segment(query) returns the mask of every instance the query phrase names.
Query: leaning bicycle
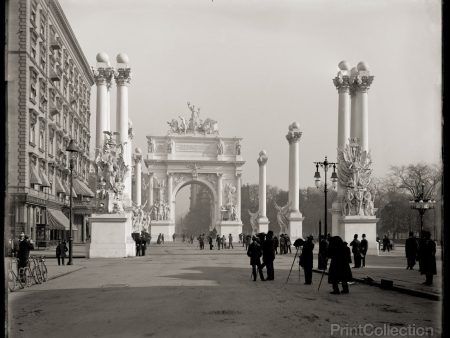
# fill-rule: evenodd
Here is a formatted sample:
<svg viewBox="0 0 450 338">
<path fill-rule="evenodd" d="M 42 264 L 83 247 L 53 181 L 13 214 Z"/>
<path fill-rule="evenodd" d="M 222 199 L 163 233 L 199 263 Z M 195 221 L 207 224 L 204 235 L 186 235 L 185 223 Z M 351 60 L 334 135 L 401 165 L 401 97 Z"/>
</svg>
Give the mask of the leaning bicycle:
<svg viewBox="0 0 450 338">
<path fill-rule="evenodd" d="M 18 289 L 23 289 L 24 287 L 25 286 L 20 277 L 21 273 L 23 276 L 24 272 L 24 268 L 18 268 L 18 259 L 10 259 L 9 269 L 8 274 L 8 288 L 10 292 L 13 292 Z M 13 261 L 16 263 L 14 267 Z M 15 273 L 15 271 L 18 271 L 18 274 Z"/>
</svg>

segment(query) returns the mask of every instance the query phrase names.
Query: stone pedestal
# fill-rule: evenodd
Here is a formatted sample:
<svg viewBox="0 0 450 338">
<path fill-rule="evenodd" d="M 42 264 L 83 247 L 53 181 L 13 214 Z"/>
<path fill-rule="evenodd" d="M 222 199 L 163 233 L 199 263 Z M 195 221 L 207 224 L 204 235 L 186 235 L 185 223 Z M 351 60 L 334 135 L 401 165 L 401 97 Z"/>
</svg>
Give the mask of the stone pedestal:
<svg viewBox="0 0 450 338">
<path fill-rule="evenodd" d="M 242 222 L 235 220 L 237 221 L 221 221 L 216 228 L 219 234 L 227 236 L 226 237 L 228 241 L 228 235 L 232 233 L 233 239 L 233 241 L 237 241 L 239 237 L 239 234 L 242 233 Z"/>
<path fill-rule="evenodd" d="M 152 221 L 150 226 L 151 241 L 152 243 L 156 243 L 158 238 L 159 234 L 163 234 L 164 236 L 164 242 L 173 242 L 173 237 L 172 237 L 175 232 L 175 225 L 173 221 L 169 220 L 163 220 L 159 221 Z"/>
<path fill-rule="evenodd" d="M 304 218 L 300 212 L 291 212 L 288 217 L 289 222 L 288 227 L 288 234 L 292 242 L 296 240 L 295 239 L 299 238 L 303 238 L 302 233 L 302 223 Z"/>
<path fill-rule="evenodd" d="M 376 255 L 378 254 L 376 238 L 377 237 L 376 224 L 379 219 L 374 216 L 342 216 L 340 207 L 338 210 L 337 208 L 339 203 L 333 203 L 332 216 L 332 236 L 340 236 L 345 241 L 350 244 L 353 239 L 355 234 L 358 234 L 358 239 L 362 240 L 362 234 L 365 234 L 368 242 L 368 255 Z"/>
<path fill-rule="evenodd" d="M 93 214 L 89 219 L 91 226 L 91 240 L 88 246 L 89 254 L 89 258 L 117 258 L 131 256 L 135 256 L 135 243 L 131 236 L 132 228 L 131 213 L 126 213 L 124 214 Z"/>
<path fill-rule="evenodd" d="M 259 233 L 263 232 L 267 234 L 268 230 L 269 230 L 268 225 L 269 227 L 269 221 L 267 217 L 258 217 L 257 221 L 258 227 L 258 231 Z"/>
</svg>

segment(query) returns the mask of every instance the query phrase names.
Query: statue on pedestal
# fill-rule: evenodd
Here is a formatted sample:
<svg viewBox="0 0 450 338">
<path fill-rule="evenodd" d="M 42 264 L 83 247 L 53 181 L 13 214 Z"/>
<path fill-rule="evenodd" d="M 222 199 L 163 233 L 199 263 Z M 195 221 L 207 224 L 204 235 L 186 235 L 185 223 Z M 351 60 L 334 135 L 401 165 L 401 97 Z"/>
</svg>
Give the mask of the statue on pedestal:
<svg viewBox="0 0 450 338">
<path fill-rule="evenodd" d="M 125 163 L 123 158 L 124 152 L 124 148 L 123 144 L 116 144 L 110 132 L 105 132 L 105 138 L 103 147 L 98 151 L 95 163 L 97 170 L 97 190 L 98 208 L 100 213 L 123 213 L 123 199 L 124 181 L 126 176 L 129 172 L 129 168 Z"/>
<path fill-rule="evenodd" d="M 338 161 L 339 163 L 338 178 L 341 185 L 347 189 L 342 201 L 342 214 L 345 216 L 374 216 L 374 208 L 372 195 L 369 190 L 369 186 L 371 181 L 371 175 L 372 171 L 371 166 L 372 162 L 370 157 L 370 153 L 366 151 L 361 151 L 361 147 L 357 138 L 351 138 L 349 143 L 342 149 L 338 149 Z"/>
</svg>

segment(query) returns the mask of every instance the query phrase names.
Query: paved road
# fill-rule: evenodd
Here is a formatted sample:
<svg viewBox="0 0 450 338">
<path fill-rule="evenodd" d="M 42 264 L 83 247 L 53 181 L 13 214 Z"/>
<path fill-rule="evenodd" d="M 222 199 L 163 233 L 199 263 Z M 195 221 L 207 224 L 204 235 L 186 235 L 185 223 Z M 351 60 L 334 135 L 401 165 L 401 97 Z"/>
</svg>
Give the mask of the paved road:
<svg viewBox="0 0 450 338">
<path fill-rule="evenodd" d="M 170 244 L 150 248 L 149 256 L 119 259 L 76 259 L 76 265 L 83 268 L 40 285 L 9 294 L 9 325 L 11 337 L 247 337 L 330 337 L 331 324 L 348 325 L 371 324 L 381 328 L 386 323 L 394 327 L 411 326 L 433 327 L 435 335 L 439 333 L 439 302 L 414 297 L 359 284 L 352 285 L 350 295 L 329 295 L 330 286 L 325 282 L 317 292 L 320 274 L 313 274 L 313 286 L 303 285 L 303 274 L 300 282 L 296 265 L 288 284 L 284 284 L 292 262 L 292 255 L 277 256 L 274 282 L 253 282 L 250 278 L 250 267 L 243 248 L 236 246 L 234 250 L 204 251 L 182 244 Z"/>
</svg>

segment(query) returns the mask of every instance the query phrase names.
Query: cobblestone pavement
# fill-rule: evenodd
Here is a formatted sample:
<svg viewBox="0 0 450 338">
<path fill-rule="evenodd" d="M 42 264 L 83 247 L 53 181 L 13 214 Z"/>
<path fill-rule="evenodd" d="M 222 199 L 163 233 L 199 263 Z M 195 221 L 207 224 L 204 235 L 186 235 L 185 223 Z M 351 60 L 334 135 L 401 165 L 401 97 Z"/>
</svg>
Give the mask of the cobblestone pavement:
<svg viewBox="0 0 450 338">
<path fill-rule="evenodd" d="M 76 259 L 73 266 L 57 266 L 56 260 L 48 260 L 52 277 L 62 272 L 71 272 L 42 284 L 8 294 L 8 313 L 10 337 L 232 337 L 334 337 L 345 336 L 345 330 L 360 325 L 368 325 L 377 328 L 431 328 L 436 337 L 440 331 L 440 302 L 405 295 L 357 283 L 351 286 L 349 295 L 329 295 L 330 287 L 325 278 L 320 290 L 317 290 L 321 274 L 313 274 L 313 285 L 303 285 L 303 274 L 299 275 L 298 267 L 296 263 L 287 284 L 286 280 L 295 254 L 276 256 L 275 267 L 275 281 L 251 281 L 249 261 L 243 248 L 237 244 L 233 250 L 212 251 L 208 250 L 200 251 L 196 247 L 179 243 L 160 246 L 151 246 L 147 256 L 116 259 Z M 366 271 L 378 269 L 379 262 L 368 259 Z M 402 262 L 390 261 L 391 271 Z M 416 275 L 420 283 L 422 277 Z"/>
</svg>

